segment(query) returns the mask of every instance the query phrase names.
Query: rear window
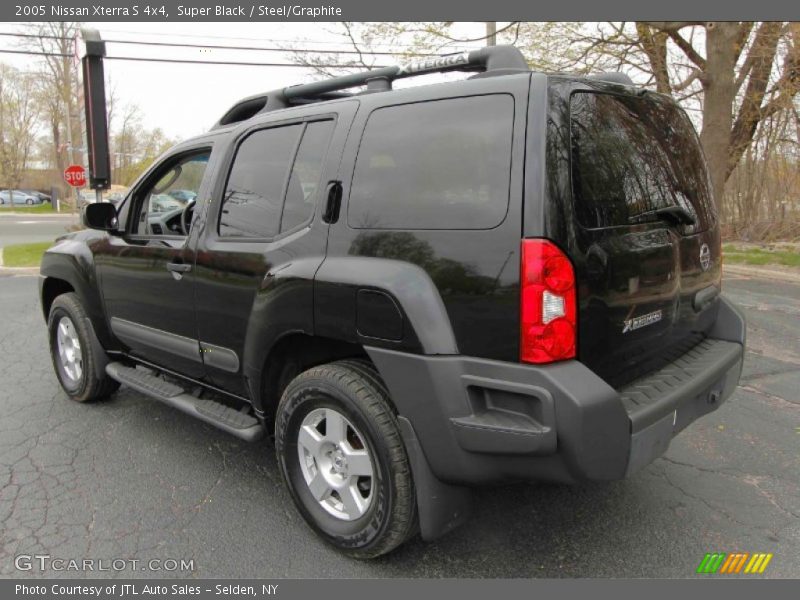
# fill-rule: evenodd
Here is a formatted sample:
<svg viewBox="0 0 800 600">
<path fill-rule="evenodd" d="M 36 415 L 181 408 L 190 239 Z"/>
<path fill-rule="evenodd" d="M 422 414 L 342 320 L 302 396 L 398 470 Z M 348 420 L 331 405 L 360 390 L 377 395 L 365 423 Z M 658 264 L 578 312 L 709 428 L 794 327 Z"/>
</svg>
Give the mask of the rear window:
<svg viewBox="0 0 800 600">
<path fill-rule="evenodd" d="M 570 101 L 573 193 L 577 218 L 585 228 L 598 228 L 629 225 L 659 220 L 651 211 L 679 204 L 695 217 L 696 225 L 684 227 L 684 234 L 706 230 L 712 223 L 714 216 L 709 183 L 704 159 L 692 125 L 685 113 L 667 98 L 651 94 L 644 97 L 622 96 L 591 92 L 573 93 Z"/>
<path fill-rule="evenodd" d="M 514 102 L 510 95 L 497 94 L 432 101 L 387 107 L 374 111 L 368 119 L 358 153 L 349 201 L 348 222 L 351 227 L 375 229 L 489 229 L 504 221 L 508 206 Z"/>
</svg>

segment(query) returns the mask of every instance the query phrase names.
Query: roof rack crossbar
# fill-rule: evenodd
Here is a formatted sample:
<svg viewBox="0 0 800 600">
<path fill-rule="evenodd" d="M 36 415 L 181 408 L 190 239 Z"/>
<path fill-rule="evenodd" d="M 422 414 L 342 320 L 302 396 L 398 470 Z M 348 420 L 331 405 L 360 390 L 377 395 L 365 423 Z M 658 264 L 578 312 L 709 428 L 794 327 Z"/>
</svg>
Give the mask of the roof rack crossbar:
<svg viewBox="0 0 800 600">
<path fill-rule="evenodd" d="M 501 45 L 482 48 L 474 51 L 429 58 L 424 60 L 345 75 L 325 80 L 283 88 L 283 96 L 288 100 L 297 97 L 312 97 L 328 92 L 336 91 L 369 84 L 371 80 L 383 80 L 390 84 L 394 80 L 436 72 L 509 69 L 528 70 L 528 66 L 521 52 L 513 46 Z"/>
</svg>

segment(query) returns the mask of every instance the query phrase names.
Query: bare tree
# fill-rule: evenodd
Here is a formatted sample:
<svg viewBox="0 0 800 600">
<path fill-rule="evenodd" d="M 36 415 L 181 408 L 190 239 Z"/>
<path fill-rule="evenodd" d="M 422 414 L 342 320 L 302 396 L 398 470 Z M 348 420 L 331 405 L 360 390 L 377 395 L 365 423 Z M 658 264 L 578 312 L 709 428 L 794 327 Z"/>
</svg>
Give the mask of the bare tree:
<svg viewBox="0 0 800 600">
<path fill-rule="evenodd" d="M 34 79 L 30 74 L 22 73 L 10 66 L 0 63 L 0 182 L 11 189 L 19 186 L 35 143 L 39 111 L 36 99 L 36 91 Z"/>
<path fill-rule="evenodd" d="M 80 120 L 78 63 L 76 58 L 76 41 L 80 28 L 80 22 L 43 22 L 38 24 L 37 37 L 27 42 L 29 48 L 45 54 L 40 72 L 40 93 L 43 100 L 45 117 L 52 140 L 54 162 L 60 173 L 70 163 L 82 163 L 81 145 L 82 133 Z"/>
<path fill-rule="evenodd" d="M 789 109 L 800 88 L 800 24 L 776 22 L 682 22 L 597 23 L 596 25 L 562 24 L 559 28 L 570 51 L 558 53 L 549 48 L 543 58 L 538 34 L 548 25 L 529 24 L 522 37 L 531 44 L 526 49 L 531 55 L 550 60 L 557 69 L 573 69 L 587 71 L 610 67 L 631 71 L 644 77 L 644 82 L 660 92 L 673 95 L 688 108 L 696 107 L 702 117 L 700 136 L 707 159 L 717 202 L 721 204 L 726 182 L 742 157 L 753 142 L 759 123 L 780 111 Z"/>
</svg>

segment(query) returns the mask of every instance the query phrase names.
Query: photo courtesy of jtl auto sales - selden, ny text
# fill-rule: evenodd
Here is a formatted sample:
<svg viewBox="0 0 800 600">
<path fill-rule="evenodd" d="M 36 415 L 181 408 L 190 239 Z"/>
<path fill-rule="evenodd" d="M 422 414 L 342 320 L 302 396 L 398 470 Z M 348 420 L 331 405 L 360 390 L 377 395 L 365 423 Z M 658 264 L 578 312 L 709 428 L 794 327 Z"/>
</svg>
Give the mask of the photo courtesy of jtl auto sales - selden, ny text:
<svg viewBox="0 0 800 600">
<path fill-rule="evenodd" d="M 712 2 L 633 0 L 546 2 L 457 0 L 292 0 L 293 5 L 254 0 L 9 0 L 0 5 L 0 600 L 412 599 L 777 600 L 800 598 L 800 4 L 780 0 Z"/>
</svg>

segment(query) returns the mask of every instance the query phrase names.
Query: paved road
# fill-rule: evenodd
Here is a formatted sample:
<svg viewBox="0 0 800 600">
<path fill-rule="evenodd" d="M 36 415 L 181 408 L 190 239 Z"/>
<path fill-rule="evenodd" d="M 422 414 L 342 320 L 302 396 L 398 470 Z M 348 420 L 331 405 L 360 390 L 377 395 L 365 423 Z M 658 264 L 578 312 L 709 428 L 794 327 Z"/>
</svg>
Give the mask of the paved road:
<svg viewBox="0 0 800 600">
<path fill-rule="evenodd" d="M 344 558 L 318 541 L 296 513 L 280 481 L 271 449 L 264 443 L 248 445 L 158 403 L 124 389 L 107 402 L 88 406 L 69 402 L 57 386 L 47 352 L 44 327 L 35 296 L 35 277 L 0 277 L 0 576 L 18 576 L 11 560 L 20 553 L 43 553 L 65 558 L 195 559 L 195 576 L 261 577 L 684 577 L 691 576 L 706 551 L 773 552 L 767 577 L 800 577 L 800 371 L 800 286 L 742 278 L 726 279 L 724 291 L 743 306 L 749 318 L 749 348 L 742 386 L 723 407 L 696 423 L 675 440 L 666 456 L 627 481 L 574 488 L 554 485 L 519 485 L 479 491 L 476 514 L 467 525 L 431 545 L 416 540 L 389 556 L 367 564 Z"/>
<path fill-rule="evenodd" d="M 0 247 L 16 244 L 35 242 L 51 241 L 67 231 L 67 227 L 77 221 L 77 217 L 70 214 L 47 216 L 32 214 L 5 214 L 0 211 Z"/>
</svg>

